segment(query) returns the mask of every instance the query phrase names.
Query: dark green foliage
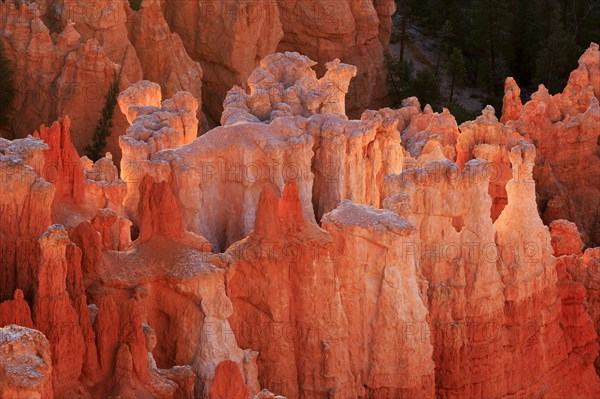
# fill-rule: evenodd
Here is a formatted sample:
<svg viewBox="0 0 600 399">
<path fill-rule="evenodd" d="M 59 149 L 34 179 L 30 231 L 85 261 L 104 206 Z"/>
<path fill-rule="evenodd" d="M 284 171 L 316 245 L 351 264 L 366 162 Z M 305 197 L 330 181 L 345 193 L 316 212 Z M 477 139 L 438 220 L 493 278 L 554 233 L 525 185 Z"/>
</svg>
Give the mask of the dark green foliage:
<svg viewBox="0 0 600 399">
<path fill-rule="evenodd" d="M 400 107 L 401 101 L 407 97 L 416 96 L 422 105 L 428 104 L 437 105 L 441 97 L 439 80 L 431 69 L 423 69 L 418 71 L 415 76 L 414 70 L 416 69 L 410 61 L 399 61 L 399 59 L 388 53 L 386 55 L 389 71 L 388 79 L 391 87 L 392 107 Z"/>
<path fill-rule="evenodd" d="M 0 42 L 0 126 L 6 125 L 7 119 L 7 114 L 11 107 L 15 94 L 15 89 L 12 70 L 10 68 L 9 62 L 4 53 L 4 48 Z"/>
<path fill-rule="evenodd" d="M 454 116 L 456 120 L 459 125 L 467 121 L 474 120 L 478 117 L 481 113 L 477 111 L 470 111 L 465 108 L 460 103 L 456 102 L 452 102 L 444 105 L 445 107 L 449 109 L 450 113 Z"/>
<path fill-rule="evenodd" d="M 446 67 L 451 80 L 451 86 L 449 98 L 449 101 L 452 102 L 455 87 L 460 86 L 466 80 L 467 72 L 464 58 L 462 53 L 459 49 L 455 48 L 450 56 Z"/>
<path fill-rule="evenodd" d="M 440 99 L 440 88 L 439 81 L 434 72 L 426 68 L 418 71 L 414 79 L 411 83 L 410 87 L 412 95 L 416 96 L 422 104 L 429 104 L 433 105 L 437 104 Z"/>
<path fill-rule="evenodd" d="M 449 90 L 443 96 L 456 97 L 456 87 L 452 91 L 451 52 L 455 48 L 462 52 L 466 71 L 466 79 L 457 85 L 484 92 L 487 97 L 484 101 L 500 109 L 505 77 L 513 76 L 526 94 L 534 92 L 540 83 L 545 84 L 552 94 L 562 90 L 571 71 L 577 67 L 577 59 L 592 42 L 600 43 L 600 0 L 397 0 L 398 12 L 407 18 L 408 22 L 433 43 L 434 48 L 425 43 L 413 42 L 414 47 L 425 46 L 434 54 L 431 60 L 436 76 L 440 71 L 439 66 L 445 66 Z M 403 18 L 398 17 L 395 30 L 398 35 Z M 419 93 L 399 90 L 405 98 Z M 422 75 L 415 85 L 422 89 L 424 81 Z M 428 102 L 420 98 L 422 104 Z M 411 82 L 408 88 L 416 83 Z"/>
<path fill-rule="evenodd" d="M 142 0 L 129 0 L 129 2 L 131 9 L 135 11 L 139 11 L 141 8 Z"/>
<path fill-rule="evenodd" d="M 389 87 L 391 88 L 393 101 L 394 102 L 393 106 L 399 106 L 402 99 L 411 96 L 410 92 L 412 79 L 413 79 L 414 69 L 412 62 L 405 60 L 406 61 L 401 61 L 390 53 L 386 53 L 385 55 L 388 68 L 390 72 L 388 75 Z"/>
<path fill-rule="evenodd" d="M 447 48 L 451 38 L 454 36 L 454 29 L 450 20 L 446 20 L 439 31 L 437 35 L 438 41 L 438 50 L 435 74 L 439 77 L 439 70 L 441 63 L 443 54 L 447 51 Z"/>
<path fill-rule="evenodd" d="M 401 58 L 403 46 L 398 54 L 388 54 L 386 58 L 390 72 L 389 77 L 390 94 L 393 107 L 400 107 L 402 99 L 417 95 L 422 106 L 429 104 L 439 113 L 442 107 L 448 108 L 459 124 L 476 118 L 481 112 L 469 110 L 455 98 L 457 88 L 470 88 L 472 98 L 481 98 L 481 104 L 491 104 L 498 113 L 502 108 L 503 84 L 506 77 L 511 76 L 520 84 L 524 98 L 535 91 L 540 83 L 545 84 L 552 94 L 562 90 L 571 71 L 577 67 L 577 59 L 592 42 L 600 43 L 600 0 L 397 0 L 398 10 L 393 33 L 397 42 L 429 50 L 434 58 L 429 60 L 432 67 L 417 72 L 409 60 Z M 439 76 L 445 80 L 443 98 L 440 92 Z M 444 73 L 440 73 L 440 66 L 444 66 Z M 426 39 L 419 43 L 421 35 Z M 412 35 L 415 26 L 417 33 Z"/>
<path fill-rule="evenodd" d="M 569 71 L 577 66 L 577 61 L 580 50 L 575 41 L 575 35 L 567 32 L 564 27 L 562 21 L 562 11 L 557 7 L 554 12 L 550 33 L 539 53 L 536 62 L 536 72 L 534 78 L 535 82 L 544 83 L 551 93 L 561 91 L 568 79 Z"/>
<path fill-rule="evenodd" d="M 112 124 L 112 120 L 119 92 L 119 76 L 116 72 L 105 98 L 105 104 L 102 110 L 100 119 L 95 129 L 92 144 L 85 147 L 85 151 L 87 156 L 94 161 L 96 161 L 104 155 L 107 139 L 111 134 Z"/>
</svg>

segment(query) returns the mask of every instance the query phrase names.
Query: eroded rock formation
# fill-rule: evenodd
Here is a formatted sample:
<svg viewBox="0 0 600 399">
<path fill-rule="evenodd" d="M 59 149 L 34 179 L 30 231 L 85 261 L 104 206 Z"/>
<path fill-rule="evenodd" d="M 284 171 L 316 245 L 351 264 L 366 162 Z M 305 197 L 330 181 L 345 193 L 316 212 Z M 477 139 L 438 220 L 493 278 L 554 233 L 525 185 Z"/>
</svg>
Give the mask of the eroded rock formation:
<svg viewBox="0 0 600 399">
<path fill-rule="evenodd" d="M 600 52 L 598 44 L 592 43 L 579 60 L 579 67 L 571 75 L 564 91 L 553 96 L 542 84 L 530 100 L 518 113 L 518 101 L 512 92 L 517 89 L 511 81 L 507 82 L 507 91 L 502 120 L 533 142 L 538 149 L 537 154 L 535 173 L 538 206 L 546 223 L 559 219 L 565 219 L 575 222 L 582 233 L 586 244 L 593 245 L 600 243 L 599 214 L 600 204 L 600 158 L 597 148 L 600 119 Z"/>
<path fill-rule="evenodd" d="M 41 332 L 20 326 L 12 324 L 0 329 L 0 399 L 24 398 L 47 399 L 52 398 L 52 366 L 49 342 Z"/>
<path fill-rule="evenodd" d="M 118 78 L 120 90 L 124 90 L 132 83 L 145 77 L 158 82 L 169 97 L 182 89 L 192 93 L 200 103 L 197 116 L 202 120 L 201 105 L 202 71 L 200 65 L 188 56 L 179 37 L 170 31 L 160 9 L 159 0 L 143 2 L 141 11 L 133 12 L 126 0 L 107 1 L 103 0 L 79 1 L 52 0 L 33 2 L 23 2 L 19 0 L 8 0 L 0 5 L 0 38 L 15 75 L 16 96 L 9 119 L 9 131 L 12 137 L 23 137 L 44 123 L 49 124 L 67 114 L 72 120 L 72 140 L 79 153 L 90 143 L 103 108 L 110 85 Z M 127 123 L 122 114 L 116 111 L 112 120 L 112 134 L 105 149 L 120 158 L 119 136 L 125 132 Z"/>
<path fill-rule="evenodd" d="M 8 123 L 13 137 L 23 137 L 36 129 L 42 124 L 50 124 L 63 115 L 69 115 L 73 121 L 73 133 L 72 141 L 80 152 L 90 143 L 94 127 L 99 119 L 105 96 L 115 76 L 121 69 L 119 65 L 114 63 L 95 38 L 83 39 L 81 34 L 77 31 L 73 22 L 67 22 L 59 34 L 52 34 L 42 21 L 38 4 L 25 2 L 17 6 L 13 0 L 0 3 L 0 38 L 13 70 L 16 93 Z M 114 121 L 115 128 L 124 126 L 122 115 L 116 115 Z M 117 142 L 113 140 L 108 144 L 108 151 L 118 152 Z M 120 89 L 125 89 L 131 82 L 124 77 L 120 84 Z"/>
<path fill-rule="evenodd" d="M 466 122 L 460 126 L 460 134 L 457 140 L 457 164 L 462 167 L 471 159 L 483 159 L 488 161 L 488 170 L 487 175 L 489 182 L 489 193 L 492 198 L 491 218 L 495 221 L 498 217 L 508 202 L 505 186 L 512 176 L 509 158 L 510 149 L 514 147 L 519 136 L 513 129 L 500 123 L 495 115 L 495 111 L 492 106 L 487 106 L 479 117 L 474 121 Z"/>
<path fill-rule="evenodd" d="M 275 52 L 300 52 L 320 63 L 319 73 L 325 72 L 325 63 L 337 58 L 358 68 L 358 78 L 351 84 L 347 105 L 351 114 L 357 116 L 367 107 L 376 107 L 386 95 L 386 69 L 383 54 L 388 45 L 391 32 L 391 17 L 395 11 L 395 2 L 390 0 L 361 1 L 347 0 L 333 2 L 321 0 L 282 1 L 242 1 L 225 3 L 215 0 L 187 4 L 168 0 L 162 2 L 166 18 L 172 30 L 178 33 L 192 58 L 200 62 L 204 72 L 204 102 L 213 119 L 219 120 L 226 93 L 235 85 L 245 82 L 264 57 Z"/>
</svg>

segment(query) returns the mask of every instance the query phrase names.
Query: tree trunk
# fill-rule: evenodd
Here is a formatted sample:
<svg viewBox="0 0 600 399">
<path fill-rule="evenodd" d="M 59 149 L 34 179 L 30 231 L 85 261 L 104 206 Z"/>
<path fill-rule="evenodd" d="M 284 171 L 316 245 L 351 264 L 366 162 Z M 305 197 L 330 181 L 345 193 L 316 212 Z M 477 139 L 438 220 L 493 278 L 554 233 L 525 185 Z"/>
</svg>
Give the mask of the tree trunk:
<svg viewBox="0 0 600 399">
<path fill-rule="evenodd" d="M 453 99 L 453 96 L 455 84 L 455 80 L 456 74 L 453 74 L 452 77 L 451 85 L 451 89 L 450 93 L 449 102 L 451 103 Z"/>
<path fill-rule="evenodd" d="M 408 6 L 406 1 L 405 0 L 403 4 L 402 21 L 401 35 L 400 42 L 400 53 L 399 58 L 400 62 L 403 62 L 405 49 L 407 38 L 408 11 Z"/>
<path fill-rule="evenodd" d="M 489 28 L 490 52 L 491 71 L 492 79 L 492 88 L 495 95 L 498 95 L 498 88 L 496 84 L 496 63 L 495 42 L 493 21 L 493 17 L 490 9 L 488 13 L 489 19 L 489 25 L 488 30 Z"/>
<path fill-rule="evenodd" d="M 388 70 L 389 78 L 392 84 L 393 89 L 397 99 L 400 100 L 400 92 L 397 86 L 396 81 L 392 67 L 390 64 L 390 60 L 388 56 L 387 56 L 383 58 L 385 59 Z"/>
</svg>

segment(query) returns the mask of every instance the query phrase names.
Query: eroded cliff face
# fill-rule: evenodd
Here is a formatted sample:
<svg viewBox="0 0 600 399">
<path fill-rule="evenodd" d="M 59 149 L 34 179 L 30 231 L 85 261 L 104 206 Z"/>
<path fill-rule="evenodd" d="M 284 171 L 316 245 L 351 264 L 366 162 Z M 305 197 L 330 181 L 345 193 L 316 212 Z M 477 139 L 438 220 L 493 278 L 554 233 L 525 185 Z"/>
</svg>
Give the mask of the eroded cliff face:
<svg viewBox="0 0 600 399">
<path fill-rule="evenodd" d="M 91 142 L 94 127 L 99 120 L 104 98 L 116 74 L 121 71 L 121 67 L 112 61 L 98 41 L 94 38 L 84 39 L 72 22 L 67 23 L 59 34 L 51 33 L 42 21 L 37 3 L 23 3 L 18 6 L 12 1 L 0 3 L 0 38 L 13 70 L 16 93 L 8 124 L 13 137 L 23 137 L 32 132 L 42 124 L 50 124 L 63 115 L 68 115 L 73 118 L 73 133 L 72 141 L 80 152 Z M 113 121 L 116 129 L 123 126 L 123 115 L 116 115 Z M 118 152 L 118 147 L 114 140 L 108 144 L 108 151 Z M 124 77 L 119 88 L 124 89 L 132 82 Z"/>
<path fill-rule="evenodd" d="M 558 172 L 548 176 L 532 134 L 520 130 L 531 120 L 552 124 L 555 133 L 569 142 L 572 134 L 591 135 L 599 102 L 593 95 L 598 48 L 592 44 L 563 94 L 547 98 L 542 91 L 521 108 L 511 82 L 505 112 L 520 119 L 498 118 L 489 106 L 477 120 L 458 126 L 450 112 L 435 113 L 412 97 L 396 110 L 366 111 L 359 120 L 347 118 L 343 101 L 357 68 L 335 60 L 326 65 L 327 73 L 318 79 L 310 58 L 291 52 L 268 56 L 250 76 L 247 87 L 236 87 L 227 94 L 222 125 L 199 137 L 198 101 L 191 92 L 177 91 L 163 101 L 164 86 L 141 80 L 122 92 L 118 104 L 129 127 L 119 140 L 123 156 L 118 170 L 110 153 L 95 162 L 79 156 L 71 138 L 72 120 L 65 117 L 23 139 L 0 140 L 0 216 L 0 326 L 20 324 L 7 346 L 0 336 L 0 347 L 18 355 L 0 359 L 0 373 L 34 361 L 38 371 L 34 380 L 20 370 L 0 383 L 0 394 L 40 397 L 279 398 L 273 393 L 312 398 L 599 397 L 600 381 L 593 363 L 598 359 L 598 247 L 585 249 L 574 220 L 544 225 L 536 200 L 550 178 L 568 178 Z M 579 193 L 573 199 L 574 215 L 586 215 L 589 196 Z M 550 123 L 553 104 L 567 113 Z M 574 149 L 589 154 L 586 140 Z"/>
<path fill-rule="evenodd" d="M 503 372 L 500 367 L 488 368 L 490 364 L 501 364 L 504 353 L 502 342 L 503 308 L 505 303 L 500 275 L 496 267 L 496 259 L 488 255 L 497 250 L 492 223 L 489 213 L 491 202 L 485 177 L 485 160 L 473 160 L 468 162 L 463 170 L 449 160 L 431 162 L 420 168 L 410 169 L 399 175 L 391 175 L 386 178 L 386 185 L 389 195 L 383 205 L 414 223 L 418 232 L 404 251 L 417 258 L 419 271 L 425 280 L 421 287 L 424 300 L 429 310 L 428 325 L 423 325 L 419 332 L 421 339 L 431 339 L 436 370 L 436 394 L 442 397 L 504 396 L 502 385 Z M 460 200 L 464 195 L 469 201 Z"/>
<path fill-rule="evenodd" d="M 158 1 L 143 1 L 141 11 L 133 12 L 127 0 L 67 1 L 59 0 L 32 2 L 9 0 L 1 4 L 0 38 L 14 73 L 16 96 L 8 125 L 9 137 L 24 137 L 43 123 L 50 124 L 63 115 L 71 116 L 72 141 L 80 154 L 91 141 L 111 84 L 118 78 L 120 91 L 145 77 L 156 81 L 169 97 L 182 89 L 191 92 L 201 103 L 202 71 L 200 65 L 188 56 L 179 37 L 170 31 L 163 17 Z M 105 149 L 120 158 L 118 139 L 126 130 L 127 122 L 121 113 L 115 112 L 112 121 L 112 134 Z M 203 115 L 199 109 L 198 116 L 203 121 Z"/>
<path fill-rule="evenodd" d="M 2 143 L 2 164 L 3 170 L 2 191 L 12 195 L 3 195 L 2 218 L 2 283 L 2 293 L 14 298 L 0 304 L 2 325 L 18 323 L 41 331 L 48 339 L 51 356 L 41 355 L 47 363 L 51 359 L 52 367 L 42 373 L 51 380 L 51 393 L 45 387 L 41 397 L 73 397 L 84 391 L 100 397 L 117 392 L 133 392 L 135 396 L 173 397 L 178 392 L 188 392 L 194 383 L 193 373 L 189 369 L 187 378 L 180 370 L 161 370 L 148 366 L 148 353 L 143 340 L 143 328 L 136 304 L 130 304 L 119 311 L 113 301 L 88 301 L 86 289 L 98 282 L 97 273 L 105 267 L 102 258 L 102 234 L 94 228 L 103 224 L 87 222 L 98 212 L 101 216 L 102 212 L 82 197 L 84 184 L 82 162 L 77 164 L 71 156 L 75 151 L 70 139 L 68 118 L 58 122 L 48 129 L 42 126 L 36 136 L 44 138 L 47 142 L 31 137 L 10 142 L 5 139 Z M 37 390 L 36 385 L 23 382 L 22 393 L 28 389 Z M 118 223 L 115 214 L 112 222 Z M 70 235 L 80 244 L 71 241 Z M 51 224 L 58 221 L 64 224 Z"/>
<path fill-rule="evenodd" d="M 277 51 L 295 51 L 306 55 L 320 63 L 324 63 L 332 59 L 338 58 L 345 62 L 356 66 L 358 70 L 357 77 L 351 85 L 347 100 L 349 115 L 356 117 L 366 108 L 379 108 L 387 93 L 386 86 L 387 72 L 385 65 L 384 52 L 387 48 L 391 32 L 391 16 L 395 11 L 395 2 L 390 0 L 368 1 L 343 0 L 334 2 L 323 0 L 305 0 L 295 1 L 284 0 L 278 1 L 280 18 L 284 35 L 277 47 Z"/>
<path fill-rule="evenodd" d="M 323 64 L 336 58 L 358 67 L 358 77 L 351 85 L 346 108 L 355 117 L 368 107 L 376 107 L 386 95 L 386 69 L 383 54 L 388 45 L 391 32 L 391 17 L 395 11 L 395 2 L 390 0 L 364 1 L 289 1 L 285 0 L 271 1 L 266 0 L 225 3 L 215 0 L 198 3 L 181 4 L 176 1 L 162 0 L 162 4 L 166 18 L 171 28 L 180 35 L 191 57 L 201 63 L 204 71 L 204 102 L 212 119 L 219 120 L 225 95 L 232 86 L 245 82 L 258 64 L 266 56 L 275 52 L 299 52 Z M 319 67 L 318 73 L 326 72 L 323 67 Z"/>
<path fill-rule="evenodd" d="M 324 1 L 248 1 L 224 3 L 220 1 L 186 2 L 151 0 L 139 1 L 139 10 L 132 10 L 128 1 L 41 0 L 37 1 L 8 0 L 2 4 L 0 38 L 15 72 L 16 96 L 6 134 L 10 138 L 23 137 L 43 123 L 49 124 L 65 114 L 72 118 L 73 143 L 81 154 L 91 140 L 112 82 L 118 78 L 120 91 L 144 78 L 160 85 L 166 97 L 171 97 L 179 91 L 189 91 L 199 103 L 197 117 L 201 122 L 199 131 L 207 131 L 209 122 L 202 112 L 203 103 L 213 125 L 220 120 L 226 95 L 233 86 L 245 83 L 263 58 L 277 51 L 299 51 L 323 65 L 336 57 L 358 67 L 358 76 L 335 101 L 338 107 L 356 117 L 367 108 L 377 108 L 386 97 L 386 69 L 383 55 L 391 33 L 391 17 L 396 10 L 393 0 L 328 2 Z M 112 121 L 112 133 L 106 148 L 119 160 L 121 156 L 117 138 L 125 132 L 127 125 L 122 115 L 116 111 Z M 324 66 L 319 66 L 317 72 L 324 72 Z"/>
<path fill-rule="evenodd" d="M 198 2 L 183 2 L 163 0 L 161 2 L 165 17 L 173 31 L 179 34 L 190 56 L 201 63 L 204 75 L 203 100 L 211 117 L 217 122 L 220 118 L 223 101 L 228 90 L 235 85 L 246 81 L 261 59 L 274 52 L 283 34 L 280 20 L 278 3 L 269 0 L 225 2 L 214 0 Z"/>
<path fill-rule="evenodd" d="M 483 159 L 488 161 L 489 194 L 492 198 L 491 216 L 493 221 L 497 219 L 508 202 L 506 186 L 512 175 L 509 157 L 510 151 L 515 145 L 520 136 L 510 127 L 504 125 L 498 121 L 493 107 L 487 106 L 476 120 L 467 122 L 460 126 L 461 133 L 458 138 L 456 146 L 457 154 L 456 160 L 458 165 L 463 166 L 471 159 Z"/>
<path fill-rule="evenodd" d="M 563 92 L 552 96 L 542 84 L 529 102 L 521 107 L 519 98 L 512 93 L 518 89 L 513 82 L 507 82 L 503 119 L 506 123 L 535 144 L 537 149 L 536 167 L 534 171 L 537 184 L 537 196 L 538 206 L 542 213 L 544 222 L 548 223 L 558 219 L 565 219 L 575 222 L 583 234 L 586 245 L 597 245 L 600 241 L 598 222 L 598 211 L 600 207 L 600 159 L 597 148 L 599 135 L 600 109 L 598 103 L 600 96 L 600 51 L 597 44 L 593 43 L 579 59 L 579 67 L 571 73 L 568 83 Z"/>
<path fill-rule="evenodd" d="M 330 256 L 338 279 L 342 307 L 348 321 L 348 348 L 355 389 L 358 397 L 395 397 L 399 398 L 434 397 L 434 373 L 433 348 L 426 333 L 428 311 L 420 290 L 422 277 L 417 267 L 417 261 L 411 250 L 416 230 L 415 225 L 391 212 L 346 201 L 323 219 L 323 227 L 331 236 L 334 250 Z"/>
</svg>

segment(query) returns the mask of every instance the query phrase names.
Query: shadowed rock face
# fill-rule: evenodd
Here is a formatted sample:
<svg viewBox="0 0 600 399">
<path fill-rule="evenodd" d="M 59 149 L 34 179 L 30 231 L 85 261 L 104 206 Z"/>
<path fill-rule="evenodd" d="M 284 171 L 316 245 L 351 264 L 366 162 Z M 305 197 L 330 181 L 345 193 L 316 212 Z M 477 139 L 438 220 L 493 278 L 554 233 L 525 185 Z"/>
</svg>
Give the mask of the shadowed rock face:
<svg viewBox="0 0 600 399">
<path fill-rule="evenodd" d="M 542 90 L 527 104 L 515 104 L 517 87 L 508 81 L 506 116 L 499 121 L 490 106 L 476 120 L 459 126 L 448 111 L 438 114 L 411 97 L 397 110 L 366 111 L 359 119 L 349 119 L 342 105 L 356 68 L 336 60 L 326 65 L 327 73 L 319 79 L 309 58 L 292 52 L 267 56 L 249 76 L 248 86 L 231 89 L 224 104 L 223 124 L 198 138 L 198 101 L 191 92 L 176 92 L 163 102 L 161 85 L 141 80 L 119 94 L 119 106 L 130 128 L 119 138 L 123 156 L 119 172 L 110 153 L 96 162 L 78 155 L 71 138 L 72 119 L 66 117 L 26 138 L 0 141 L 0 249 L 0 328 L 0 364 L 0 398 L 20 397 L 251 398 L 276 399 L 275 391 L 291 398 L 420 398 L 599 397 L 598 359 L 598 248 L 585 248 L 587 222 L 589 191 L 564 191 L 575 184 L 561 170 L 582 166 L 581 154 L 590 154 L 587 137 L 596 137 L 598 47 L 592 44 L 562 94 L 551 96 Z M 576 218 L 544 224 L 550 208 L 539 208 L 540 194 L 555 192 L 569 200 Z M 573 152 L 572 159 L 543 155 L 550 144 L 536 144 L 536 123 L 545 124 Z M 589 173 L 599 177 L 591 159 Z M 572 134 L 587 138 L 574 144 Z M 158 6 L 146 0 L 143 10 Z"/>
</svg>

